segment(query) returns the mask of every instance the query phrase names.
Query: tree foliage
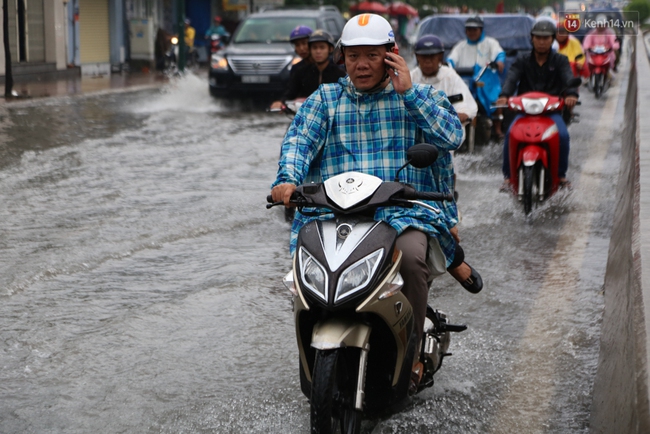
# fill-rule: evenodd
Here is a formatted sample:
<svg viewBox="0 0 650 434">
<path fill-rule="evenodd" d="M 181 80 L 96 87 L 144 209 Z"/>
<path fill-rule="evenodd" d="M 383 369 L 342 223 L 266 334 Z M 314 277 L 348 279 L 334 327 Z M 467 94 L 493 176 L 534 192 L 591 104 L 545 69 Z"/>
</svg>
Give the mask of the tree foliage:
<svg viewBox="0 0 650 434">
<path fill-rule="evenodd" d="M 639 16 L 640 24 L 643 24 L 650 16 L 650 0 L 633 0 L 623 9 L 627 12 L 638 12 Z"/>
</svg>

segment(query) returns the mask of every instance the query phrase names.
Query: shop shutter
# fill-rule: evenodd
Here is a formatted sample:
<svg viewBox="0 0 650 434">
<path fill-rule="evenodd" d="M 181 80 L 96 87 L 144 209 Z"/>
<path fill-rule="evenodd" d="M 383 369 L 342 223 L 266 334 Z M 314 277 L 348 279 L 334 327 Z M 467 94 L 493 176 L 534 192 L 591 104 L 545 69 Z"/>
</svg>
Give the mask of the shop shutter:
<svg viewBox="0 0 650 434">
<path fill-rule="evenodd" d="M 27 61 L 32 62 L 45 62 L 44 25 L 44 11 L 43 0 L 26 0 L 27 26 L 27 47 L 28 52 L 27 57 Z"/>
<path fill-rule="evenodd" d="M 110 63 L 109 17 L 109 7 L 108 0 L 80 0 L 79 5 L 80 61 L 82 64 L 95 63 Z"/>
</svg>

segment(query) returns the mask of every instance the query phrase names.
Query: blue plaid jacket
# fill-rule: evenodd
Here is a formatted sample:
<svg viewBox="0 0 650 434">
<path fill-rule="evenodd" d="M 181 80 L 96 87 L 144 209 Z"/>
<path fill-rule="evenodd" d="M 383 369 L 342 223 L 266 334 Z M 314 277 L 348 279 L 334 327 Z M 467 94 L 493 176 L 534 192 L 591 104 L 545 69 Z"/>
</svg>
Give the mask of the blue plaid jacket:
<svg viewBox="0 0 650 434">
<path fill-rule="evenodd" d="M 424 142 L 436 145 L 439 150 L 439 157 L 433 165 L 423 170 L 409 166 L 400 173 L 400 181 L 413 185 L 417 190 L 453 193 L 453 165 L 450 151 L 457 149 L 462 141 L 462 127 L 456 113 L 443 92 L 436 90 L 431 85 L 413 84 L 412 88 L 400 95 L 394 89 L 391 82 L 386 88 L 374 93 L 357 92 L 347 76 L 335 83 L 321 85 L 302 105 L 289 128 L 283 141 L 277 177 L 271 187 L 283 183 L 292 183 L 298 185 L 309 182 L 320 182 L 343 172 L 356 171 L 373 175 L 387 181 L 392 181 L 397 171 L 406 161 L 406 150 L 414 144 Z M 441 214 L 416 206 L 412 208 L 392 207 L 378 209 L 374 217 L 389 224 L 401 233 L 408 227 L 416 228 L 438 239 L 449 266 L 454 257 L 455 243 L 448 230 L 459 222 L 455 202 L 436 202 L 431 204 L 443 210 Z M 295 251 L 298 231 L 308 222 L 318 218 L 324 220 L 332 218 L 331 214 L 310 218 L 296 211 L 290 242 L 291 254 Z"/>
</svg>

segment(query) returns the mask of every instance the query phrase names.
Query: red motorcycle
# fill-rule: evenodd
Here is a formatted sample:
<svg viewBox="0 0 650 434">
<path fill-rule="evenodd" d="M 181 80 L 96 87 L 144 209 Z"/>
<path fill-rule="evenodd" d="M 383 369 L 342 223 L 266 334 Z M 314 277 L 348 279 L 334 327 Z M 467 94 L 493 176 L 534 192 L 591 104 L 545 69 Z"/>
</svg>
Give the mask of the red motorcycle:
<svg viewBox="0 0 650 434">
<path fill-rule="evenodd" d="M 584 54 L 578 54 L 573 61 L 569 61 L 573 75 L 574 77 L 578 77 L 589 78 L 590 75 L 588 66 L 586 62 L 580 65 L 579 61 L 585 57 Z"/>
<path fill-rule="evenodd" d="M 506 108 L 525 115 L 513 121 L 509 134 L 509 162 L 511 174 L 509 180 L 512 190 L 523 203 L 526 216 L 531 212 L 534 203 L 544 201 L 557 191 L 560 185 L 558 170 L 560 155 L 560 140 L 558 126 L 548 115 L 558 112 L 562 113 L 565 106 L 563 97 L 554 96 L 540 92 L 530 92 L 519 96 L 509 97 Z M 574 78 L 569 82 L 569 87 L 574 87 L 580 84 L 580 78 Z"/>
<path fill-rule="evenodd" d="M 587 63 L 590 73 L 589 84 L 589 88 L 593 90 L 596 98 L 598 98 L 610 87 L 610 76 L 609 71 L 612 66 L 611 64 L 611 54 L 612 49 L 604 46 L 595 46 L 587 50 Z"/>
<path fill-rule="evenodd" d="M 227 44 L 230 35 L 228 33 L 221 35 L 214 33 L 209 36 L 210 42 L 210 53 L 213 54 L 217 53 L 220 50 Z"/>
</svg>

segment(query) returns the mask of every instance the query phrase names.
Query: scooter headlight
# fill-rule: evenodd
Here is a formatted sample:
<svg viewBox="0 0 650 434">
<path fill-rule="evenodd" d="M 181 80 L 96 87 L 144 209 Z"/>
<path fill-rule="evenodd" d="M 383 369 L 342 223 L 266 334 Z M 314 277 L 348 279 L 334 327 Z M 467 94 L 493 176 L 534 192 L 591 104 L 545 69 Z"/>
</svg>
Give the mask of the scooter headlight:
<svg viewBox="0 0 650 434">
<path fill-rule="evenodd" d="M 543 134 L 541 140 L 544 141 L 548 139 L 552 136 L 558 132 L 558 128 L 556 124 L 554 124 L 548 128 L 547 129 Z"/>
<path fill-rule="evenodd" d="M 302 247 L 301 247 L 299 252 L 300 270 L 301 279 L 305 287 L 312 291 L 316 295 L 324 301 L 327 301 L 327 275 L 325 271 L 325 268 Z"/>
<path fill-rule="evenodd" d="M 383 255 L 384 250 L 383 248 L 376 251 L 348 267 L 341 275 L 338 282 L 334 301 L 335 303 L 354 294 L 368 285 L 374 274 L 380 262 Z"/>
<path fill-rule="evenodd" d="M 523 105 L 524 111 L 528 114 L 535 115 L 539 114 L 543 112 L 545 107 L 548 102 L 548 98 L 522 98 L 521 100 Z"/>
</svg>

